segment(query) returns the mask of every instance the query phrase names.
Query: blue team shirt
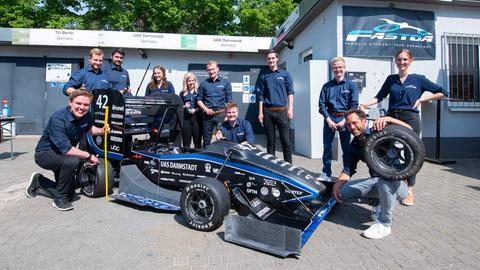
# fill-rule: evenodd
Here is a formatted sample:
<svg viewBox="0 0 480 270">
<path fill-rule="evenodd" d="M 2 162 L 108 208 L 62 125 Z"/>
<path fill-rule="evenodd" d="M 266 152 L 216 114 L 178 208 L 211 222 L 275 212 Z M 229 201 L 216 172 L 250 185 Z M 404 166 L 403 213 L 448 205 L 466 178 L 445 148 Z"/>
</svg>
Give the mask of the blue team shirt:
<svg viewBox="0 0 480 270">
<path fill-rule="evenodd" d="M 198 94 L 197 92 L 190 93 L 190 91 L 188 91 L 186 95 L 183 95 L 183 92 L 179 94 L 179 95 L 185 105 L 188 102 L 190 102 L 190 108 L 184 108 L 184 116 L 190 114 L 188 111 L 188 109 L 198 109 L 199 107 L 197 103 L 196 102 L 196 98 Z"/>
<path fill-rule="evenodd" d="M 288 105 L 288 96 L 294 94 L 292 78 L 288 72 L 284 70 L 278 69 L 274 71 L 270 70 L 267 72 L 261 75 L 257 83 L 256 90 L 257 98 L 258 102 L 263 102 L 265 107 L 284 107 Z"/>
<path fill-rule="evenodd" d="M 172 83 L 170 81 L 166 81 L 166 87 L 160 86 L 160 88 L 154 86 L 149 83 L 146 88 L 146 91 L 145 96 L 149 96 L 154 94 L 171 93 L 175 93 L 174 87 Z"/>
<path fill-rule="evenodd" d="M 388 76 L 382 87 L 375 97 L 376 97 L 380 103 L 385 97 L 389 96 L 389 110 L 396 109 L 410 110 L 413 111 L 418 112 L 418 110 L 413 108 L 416 102 L 426 90 L 433 93 L 442 93 L 446 96 L 448 96 L 448 92 L 441 87 L 427 79 L 425 76 L 416 74 L 409 74 L 403 84 L 401 82 L 398 74 Z"/>
<path fill-rule="evenodd" d="M 84 84 L 86 89 L 91 92 L 96 89 L 109 89 L 110 85 L 108 76 L 101 68 L 97 74 L 90 66 L 73 73 L 68 81 L 63 88 L 63 92 L 66 96 L 66 90 L 71 87 L 78 89 Z"/>
<path fill-rule="evenodd" d="M 92 124 L 92 118 L 90 113 L 88 113 L 79 119 L 75 119 L 68 106 L 67 107 L 57 111 L 51 116 L 35 149 L 36 152 L 52 149 L 59 154 L 66 154 L 72 147 L 77 145 L 83 134 L 91 128 Z"/>
<path fill-rule="evenodd" d="M 357 167 L 359 161 L 364 161 L 365 163 L 365 158 L 363 154 L 364 143 L 367 137 L 371 135 L 371 132 L 366 132 L 365 135 L 365 140 L 361 141 L 358 138 L 354 137 L 349 145 L 346 164 L 344 164 L 344 167 L 342 172 L 346 174 L 351 177 L 352 176 L 356 173 Z M 368 166 L 370 176 L 373 177 L 378 177 L 378 175 L 369 167 Z"/>
<path fill-rule="evenodd" d="M 242 119 L 237 119 L 234 127 L 233 128 L 227 120 L 221 125 L 220 129 L 222 133 L 226 140 L 234 142 L 239 143 L 246 141 L 251 144 L 255 143 L 254 142 L 254 136 L 253 132 L 252 127 L 249 121 Z"/>
<path fill-rule="evenodd" d="M 122 67 L 118 68 L 113 65 L 112 65 L 108 68 L 103 70 L 107 73 L 107 74 L 110 85 L 110 89 L 115 90 L 122 91 L 122 90 L 130 88 L 130 80 L 128 71 Z"/>
<path fill-rule="evenodd" d="M 201 100 L 209 109 L 223 109 L 225 106 L 225 104 L 230 102 L 233 100 L 232 89 L 231 84 L 229 80 L 218 77 L 214 82 L 210 77 L 201 83 L 198 89 L 197 101 Z"/>
<path fill-rule="evenodd" d="M 337 83 L 336 79 L 333 79 L 323 85 L 319 98 L 319 112 L 326 118 L 330 117 L 329 112 L 345 112 L 351 109 L 354 109 L 358 107 L 359 93 L 356 84 L 351 81 L 344 78 L 344 79 Z"/>
</svg>

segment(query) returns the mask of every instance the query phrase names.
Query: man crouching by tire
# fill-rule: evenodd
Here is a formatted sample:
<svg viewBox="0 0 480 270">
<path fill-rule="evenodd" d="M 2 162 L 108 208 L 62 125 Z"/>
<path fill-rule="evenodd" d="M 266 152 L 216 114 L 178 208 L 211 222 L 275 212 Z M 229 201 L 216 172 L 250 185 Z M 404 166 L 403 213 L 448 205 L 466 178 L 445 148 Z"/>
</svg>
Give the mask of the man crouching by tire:
<svg viewBox="0 0 480 270">
<path fill-rule="evenodd" d="M 50 197 L 54 198 L 52 206 L 62 211 L 67 211 L 73 209 L 72 201 L 75 193 L 75 174 L 76 170 L 79 166 L 81 159 L 94 165 L 99 163 L 97 157 L 76 147 L 76 146 L 86 131 L 96 135 L 102 134 L 107 126 L 103 128 L 98 128 L 92 125 L 92 117 L 89 112 L 90 104 L 93 98 L 92 93 L 82 90 L 75 90 L 69 97 L 68 106 L 52 114 L 36 147 L 34 156 L 36 164 L 44 169 L 54 171 L 55 183 L 39 173 L 35 172 L 31 175 L 29 183 L 26 189 L 26 197 L 33 198 L 42 190 Z"/>
<path fill-rule="evenodd" d="M 366 114 L 362 111 L 356 109 L 348 111 L 345 117 L 346 122 L 345 125 L 350 132 L 354 137 L 349 146 L 348 165 L 345 166 L 333 188 L 333 196 L 338 202 L 349 201 L 359 198 L 377 198 L 378 204 L 373 208 L 372 219 L 376 222 L 361 234 L 365 237 L 372 239 L 380 239 L 391 234 L 391 226 L 395 201 L 404 199 L 407 195 L 407 184 L 403 181 L 397 181 L 387 180 L 377 177 L 370 166 L 369 171 L 371 178 L 354 180 L 350 180 L 351 176 L 356 172 L 357 165 L 360 160 L 364 161 L 362 154 L 363 144 L 368 134 L 365 133 L 367 126 Z M 378 131 L 383 129 L 388 124 L 394 124 L 404 126 L 411 129 L 409 125 L 397 119 L 390 117 L 381 117 L 374 122 L 373 128 Z"/>
</svg>

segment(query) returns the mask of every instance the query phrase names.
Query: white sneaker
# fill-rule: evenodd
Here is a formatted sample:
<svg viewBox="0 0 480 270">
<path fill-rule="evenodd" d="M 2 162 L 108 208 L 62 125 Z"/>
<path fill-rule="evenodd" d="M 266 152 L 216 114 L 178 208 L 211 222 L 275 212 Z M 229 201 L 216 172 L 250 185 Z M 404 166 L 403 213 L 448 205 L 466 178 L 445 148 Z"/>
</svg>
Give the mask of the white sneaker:
<svg viewBox="0 0 480 270">
<path fill-rule="evenodd" d="M 372 211 L 370 216 L 373 221 L 377 222 L 379 218 L 380 212 L 380 205 L 376 205 L 378 206 L 373 206 Z"/>
<path fill-rule="evenodd" d="M 391 234 L 391 226 L 386 226 L 379 222 L 377 222 L 371 226 L 366 230 L 362 233 L 363 236 L 370 239 L 380 239 L 387 236 Z"/>
<path fill-rule="evenodd" d="M 323 181 L 329 182 L 331 179 L 326 173 L 322 173 L 319 177 L 317 177 L 318 180 Z"/>
</svg>

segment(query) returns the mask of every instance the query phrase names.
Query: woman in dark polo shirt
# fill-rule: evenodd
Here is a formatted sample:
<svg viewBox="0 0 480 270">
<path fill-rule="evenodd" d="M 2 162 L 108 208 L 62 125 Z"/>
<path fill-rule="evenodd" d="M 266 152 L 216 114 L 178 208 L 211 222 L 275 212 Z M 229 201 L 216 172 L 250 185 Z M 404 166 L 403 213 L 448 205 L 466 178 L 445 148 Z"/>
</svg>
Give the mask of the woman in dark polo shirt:
<svg viewBox="0 0 480 270">
<path fill-rule="evenodd" d="M 389 95 L 389 102 L 388 115 L 392 117 L 403 121 L 410 125 L 417 134 L 420 134 L 421 128 L 419 113 L 419 109 L 423 102 L 440 99 L 449 94 L 441 87 L 427 79 L 425 76 L 417 74 L 409 74 L 409 68 L 413 61 L 413 54 L 407 49 L 401 49 L 395 56 L 395 62 L 398 69 L 398 74 L 389 75 L 377 95 L 366 103 L 360 105 L 360 109 L 364 109 L 381 101 Z M 413 187 L 415 183 L 415 176 L 408 178 L 408 195 L 401 203 L 409 206 L 413 205 Z M 432 95 L 421 96 L 427 91 L 433 93 Z"/>
</svg>

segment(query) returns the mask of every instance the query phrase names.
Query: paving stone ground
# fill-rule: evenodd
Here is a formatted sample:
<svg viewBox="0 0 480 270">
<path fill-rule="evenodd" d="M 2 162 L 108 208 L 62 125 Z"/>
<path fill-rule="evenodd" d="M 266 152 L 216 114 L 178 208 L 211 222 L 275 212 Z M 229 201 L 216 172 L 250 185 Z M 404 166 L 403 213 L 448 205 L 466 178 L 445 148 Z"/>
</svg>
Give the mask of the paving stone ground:
<svg viewBox="0 0 480 270">
<path fill-rule="evenodd" d="M 426 163 L 417 177 L 415 192 L 415 207 L 397 205 L 394 214 L 393 234 L 381 240 L 371 240 L 361 237 L 360 233 L 373 223 L 369 220 L 370 207 L 360 204 L 340 204 L 320 226 L 304 248 L 300 259 L 292 258 L 284 259 L 228 243 L 223 240 L 223 227 L 211 233 L 198 232 L 187 228 L 181 214 L 164 212 L 113 201 L 106 202 L 105 198 L 91 199 L 81 195 L 79 200 L 74 202 L 75 210 L 67 212 L 61 212 L 51 207 L 51 199 L 40 197 L 28 200 L 23 194 L 30 174 L 34 171 L 39 171 L 52 178 L 52 175 L 38 168 L 33 162 L 33 150 L 38 138 L 18 137 L 14 141 L 16 158 L 9 159 L 9 142 L 0 143 L 0 269 L 226 269 L 356 269 L 479 269 L 480 258 L 480 159 L 457 160 L 456 164 L 442 166 Z M 313 160 L 294 155 L 294 164 L 319 172 L 322 167 L 320 160 Z M 366 167 L 361 167 L 358 177 L 367 176 Z M 339 173 L 341 164 L 334 161 L 334 172 Z"/>
</svg>

